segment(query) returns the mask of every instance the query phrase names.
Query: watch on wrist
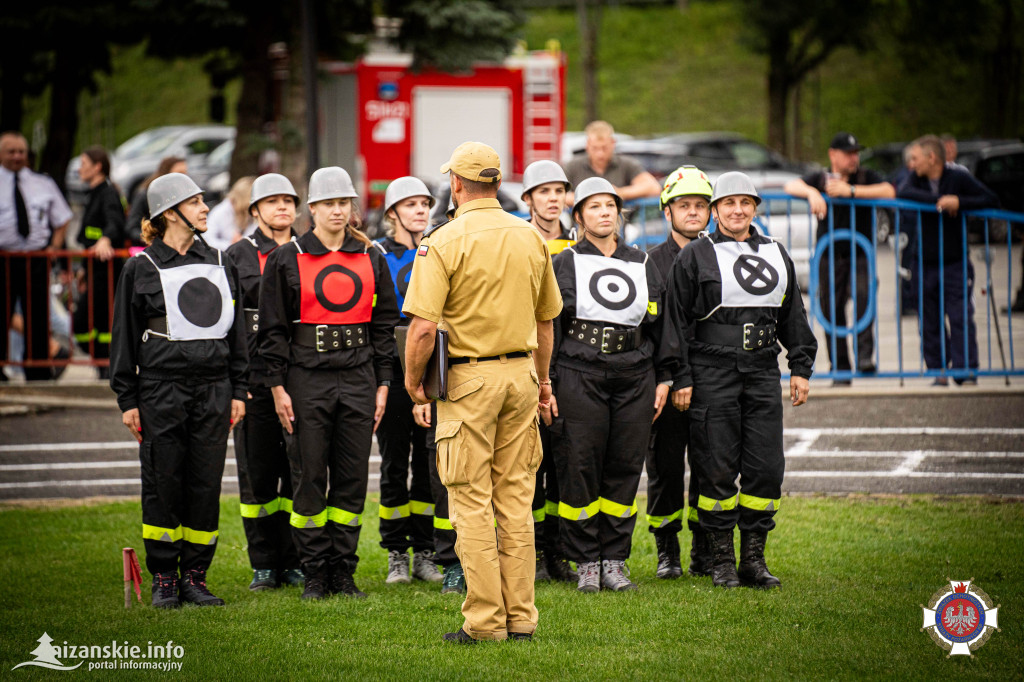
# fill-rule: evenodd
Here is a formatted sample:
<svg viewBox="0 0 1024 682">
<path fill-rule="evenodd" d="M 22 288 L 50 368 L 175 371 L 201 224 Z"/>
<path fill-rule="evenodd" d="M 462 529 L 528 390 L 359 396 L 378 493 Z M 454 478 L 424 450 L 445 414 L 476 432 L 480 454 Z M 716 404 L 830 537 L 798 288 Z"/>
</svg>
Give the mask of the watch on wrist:
<svg viewBox="0 0 1024 682">
<path fill-rule="evenodd" d="M 851 184 L 850 187 L 850 197 L 853 198 L 855 197 L 855 186 Z"/>
</svg>

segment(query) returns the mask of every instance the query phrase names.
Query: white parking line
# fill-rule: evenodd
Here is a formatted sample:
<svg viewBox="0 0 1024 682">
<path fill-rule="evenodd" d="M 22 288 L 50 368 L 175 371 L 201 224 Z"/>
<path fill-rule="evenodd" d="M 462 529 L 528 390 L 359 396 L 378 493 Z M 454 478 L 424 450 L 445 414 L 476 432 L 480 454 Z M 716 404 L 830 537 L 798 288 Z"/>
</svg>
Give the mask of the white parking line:
<svg viewBox="0 0 1024 682">
<path fill-rule="evenodd" d="M 45 471 L 91 469 L 114 468 L 131 468 L 138 469 L 140 465 L 139 461 L 125 460 L 123 461 L 89 462 L 30 463 L 26 464 L 10 464 L 0 465 L 0 472 L 29 471 Z M 224 461 L 226 466 L 237 466 L 237 460 L 233 458 L 228 458 Z M 381 459 L 379 455 L 371 455 L 369 463 L 380 463 Z"/>
<path fill-rule="evenodd" d="M 986 427 L 968 428 L 944 427 L 836 427 L 834 428 L 789 428 L 784 430 L 784 435 L 803 437 L 811 435 L 823 436 L 838 435 L 848 436 L 869 435 L 991 435 L 1024 436 L 1024 428 L 990 428 Z"/>
<path fill-rule="evenodd" d="M 118 486 L 141 485 L 140 478 L 129 478 L 127 479 L 97 479 L 75 480 L 35 481 L 11 483 L 0 483 L 0 490 L 12 490 L 55 487 L 60 488 L 66 487 L 107 486 Z M 238 483 L 238 476 L 223 476 L 222 483 Z M 369 481 L 379 480 L 379 473 L 369 473 Z"/>
<path fill-rule="evenodd" d="M 853 479 L 869 477 L 874 478 L 906 478 L 979 479 L 1024 479 L 1024 473 L 972 472 L 937 472 L 911 471 L 903 472 L 895 470 L 887 471 L 789 471 L 785 472 L 785 478 L 838 478 Z"/>
</svg>

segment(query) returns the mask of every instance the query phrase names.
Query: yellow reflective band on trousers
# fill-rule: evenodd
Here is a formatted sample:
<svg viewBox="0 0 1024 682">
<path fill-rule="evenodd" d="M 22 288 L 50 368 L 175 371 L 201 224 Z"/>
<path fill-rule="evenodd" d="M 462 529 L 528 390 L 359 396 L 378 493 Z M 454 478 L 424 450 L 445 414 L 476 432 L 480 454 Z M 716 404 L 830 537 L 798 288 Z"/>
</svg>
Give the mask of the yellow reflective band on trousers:
<svg viewBox="0 0 1024 682">
<path fill-rule="evenodd" d="M 696 523 L 699 522 L 699 518 L 698 509 L 695 507 L 689 507 L 687 511 L 687 517 L 688 521 L 691 521 Z"/>
<path fill-rule="evenodd" d="M 388 507 L 381 505 L 379 508 L 379 518 L 385 520 L 395 520 L 403 518 L 407 518 L 410 514 L 410 504 L 404 504 L 397 507 Z"/>
<path fill-rule="evenodd" d="M 354 513 L 341 509 L 333 507 L 327 507 L 326 512 L 329 521 L 336 523 L 340 525 L 357 527 L 361 525 L 361 514 Z"/>
<path fill-rule="evenodd" d="M 414 500 L 410 500 L 409 505 L 410 512 L 416 515 L 433 516 L 435 508 L 432 503 Z"/>
<path fill-rule="evenodd" d="M 635 499 L 630 506 L 625 505 L 603 498 L 599 498 L 600 511 L 610 516 L 618 518 L 627 518 L 635 515 L 638 510 Z"/>
<path fill-rule="evenodd" d="M 111 340 L 111 333 L 107 332 L 101 332 L 96 329 L 91 330 L 91 331 L 83 333 L 75 333 L 73 336 L 75 341 L 79 343 L 87 343 L 92 340 L 95 340 L 100 343 L 109 344 Z"/>
<path fill-rule="evenodd" d="M 682 516 L 683 511 L 681 509 L 666 516 L 656 516 L 648 514 L 646 516 L 649 525 L 654 528 L 663 528 L 673 521 L 680 519 Z"/>
<path fill-rule="evenodd" d="M 327 509 L 313 516 L 304 516 L 292 511 L 290 517 L 290 525 L 297 528 L 314 528 L 323 527 L 327 521 Z"/>
<path fill-rule="evenodd" d="M 533 518 L 535 522 L 543 522 L 546 517 L 546 513 L 544 508 L 539 509 L 532 510 Z"/>
<path fill-rule="evenodd" d="M 279 497 L 271 501 L 263 504 L 252 504 L 240 503 L 240 510 L 242 518 L 264 518 L 278 512 L 291 512 L 291 500 L 287 498 Z"/>
<path fill-rule="evenodd" d="M 219 531 L 199 531 L 186 527 L 182 527 L 183 539 L 187 542 L 203 545 L 212 545 L 216 544 Z"/>
<path fill-rule="evenodd" d="M 546 515 L 559 516 L 559 503 L 555 501 L 550 500 L 546 500 L 545 505 L 545 509 Z"/>
<path fill-rule="evenodd" d="M 698 499 L 698 505 L 699 509 L 707 511 L 728 511 L 736 508 L 738 496 L 723 500 L 716 500 L 700 495 Z"/>
<path fill-rule="evenodd" d="M 564 502 L 559 502 L 558 509 L 558 515 L 562 518 L 572 521 L 581 521 L 595 516 L 600 510 L 600 501 L 596 500 L 582 508 L 578 508 L 572 507 Z"/>
<path fill-rule="evenodd" d="M 763 498 L 745 494 L 741 492 L 739 495 L 739 506 L 758 511 L 776 511 L 780 508 L 781 499 L 777 499 Z"/>
<path fill-rule="evenodd" d="M 453 526 L 449 518 L 440 517 L 435 515 L 433 518 L 433 528 L 441 530 L 454 530 Z"/>
<path fill-rule="evenodd" d="M 174 542 L 182 540 L 183 536 L 183 530 L 180 525 L 173 529 L 154 526 L 143 524 L 143 529 L 142 533 L 144 539 L 149 540 L 168 542 Z"/>
</svg>

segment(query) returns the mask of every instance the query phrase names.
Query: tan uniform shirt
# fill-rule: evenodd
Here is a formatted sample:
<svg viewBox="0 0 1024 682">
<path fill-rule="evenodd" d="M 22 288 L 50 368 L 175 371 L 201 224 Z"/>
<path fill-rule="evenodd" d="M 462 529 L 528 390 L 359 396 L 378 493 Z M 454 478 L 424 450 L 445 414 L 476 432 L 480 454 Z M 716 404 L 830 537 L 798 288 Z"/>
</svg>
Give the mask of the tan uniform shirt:
<svg viewBox="0 0 1024 682">
<path fill-rule="evenodd" d="M 483 357 L 537 349 L 536 322 L 554 319 L 562 309 L 562 300 L 546 243 L 532 225 L 502 210 L 497 199 L 476 199 L 458 207 L 455 219 L 420 243 L 402 312 L 438 323 L 449 332 L 449 353 L 455 357 Z"/>
</svg>

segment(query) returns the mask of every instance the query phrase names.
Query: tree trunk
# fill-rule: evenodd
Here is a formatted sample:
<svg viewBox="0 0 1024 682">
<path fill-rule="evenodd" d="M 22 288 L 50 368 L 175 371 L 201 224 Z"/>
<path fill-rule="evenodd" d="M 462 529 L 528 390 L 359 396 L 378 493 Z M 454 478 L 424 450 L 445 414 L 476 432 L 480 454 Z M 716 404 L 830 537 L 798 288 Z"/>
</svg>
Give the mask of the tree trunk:
<svg viewBox="0 0 1024 682">
<path fill-rule="evenodd" d="M 598 79 L 598 46 L 603 0 L 576 0 L 581 46 L 581 63 L 583 79 L 585 123 L 599 119 L 599 107 L 600 95 Z"/>
<path fill-rule="evenodd" d="M 20 49 L 12 44 L 5 41 L 2 50 L 3 67 L 0 76 L 0 124 L 0 131 L 21 130 L 23 118 L 23 100 L 25 89 L 24 76 L 25 66 L 23 61 L 20 57 Z"/>
<path fill-rule="evenodd" d="M 78 73 L 77 58 L 78 45 L 64 42 L 59 43 L 55 51 L 54 68 L 50 85 L 50 115 L 46 142 L 39 165 L 39 170 L 51 176 L 61 190 L 65 191 L 65 172 L 72 154 L 79 123 L 77 101 L 83 85 Z"/>
<path fill-rule="evenodd" d="M 789 158 L 800 160 L 804 160 L 803 149 L 803 137 L 801 108 L 802 94 L 802 83 L 797 83 L 792 90 L 792 126 L 791 137 L 788 154 Z"/>
<path fill-rule="evenodd" d="M 1018 128 L 1020 110 L 1022 50 L 1016 45 L 1015 32 L 1015 22 L 1013 4 L 1010 0 L 1004 0 L 1001 4 L 1002 14 L 1000 23 L 1001 29 L 995 46 L 987 61 L 989 66 L 986 70 L 989 108 L 987 133 L 995 137 L 1014 137 Z"/>
<path fill-rule="evenodd" d="M 305 195 L 303 187 L 312 169 L 308 169 L 307 145 L 309 141 L 306 132 L 306 98 L 304 68 L 305 49 L 301 22 L 295 21 L 289 39 L 288 78 L 283 84 L 277 146 L 280 155 L 281 167 L 280 172 L 291 179 L 301 197 Z"/>
<path fill-rule="evenodd" d="M 767 146 L 781 153 L 785 153 L 787 139 L 786 130 L 787 108 L 789 86 L 787 78 L 779 72 L 779 68 L 773 66 L 769 68 L 768 85 L 768 129 Z"/>
<path fill-rule="evenodd" d="M 270 40 L 260 22 L 254 21 L 242 57 L 242 81 L 236 116 L 237 135 L 230 168 L 231 182 L 243 176 L 257 174 L 265 123 L 271 119 L 269 112 L 272 105 L 270 94 L 270 62 L 268 51 Z"/>
</svg>

